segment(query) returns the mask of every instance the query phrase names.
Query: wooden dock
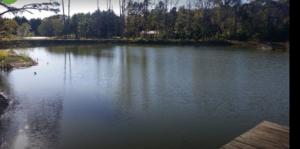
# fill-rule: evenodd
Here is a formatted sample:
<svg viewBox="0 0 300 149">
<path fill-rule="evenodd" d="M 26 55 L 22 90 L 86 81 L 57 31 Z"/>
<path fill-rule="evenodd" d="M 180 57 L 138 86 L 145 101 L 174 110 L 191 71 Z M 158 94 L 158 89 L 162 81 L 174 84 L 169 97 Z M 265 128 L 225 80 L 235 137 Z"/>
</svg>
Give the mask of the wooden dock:
<svg viewBox="0 0 300 149">
<path fill-rule="evenodd" d="M 221 149 L 288 149 L 289 147 L 289 127 L 279 125 L 271 122 L 265 121 L 262 122 L 255 127 L 247 132 L 236 138 L 227 144 L 221 147 Z"/>
</svg>

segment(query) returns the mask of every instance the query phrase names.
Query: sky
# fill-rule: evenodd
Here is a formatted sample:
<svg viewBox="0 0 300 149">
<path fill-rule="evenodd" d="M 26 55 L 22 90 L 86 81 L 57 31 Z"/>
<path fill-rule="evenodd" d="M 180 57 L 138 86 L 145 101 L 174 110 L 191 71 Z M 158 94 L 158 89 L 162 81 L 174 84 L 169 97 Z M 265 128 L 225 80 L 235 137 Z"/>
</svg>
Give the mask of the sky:
<svg viewBox="0 0 300 149">
<path fill-rule="evenodd" d="M 85 13 L 90 12 L 94 12 L 97 8 L 97 0 L 71 0 L 71 12 L 70 10 L 71 15 L 75 13 L 83 12 Z M 56 15 L 55 14 L 54 12 L 41 11 L 43 12 L 35 11 L 31 11 L 35 14 L 32 14 L 25 12 L 22 14 L 18 14 L 18 16 L 24 16 L 28 19 L 35 18 L 44 18 L 52 15 Z M 18 1 L 11 6 L 20 7 L 24 5 L 24 4 L 42 2 L 49 2 L 50 0 L 16 0 Z M 119 12 L 119 0 L 111 0 L 113 10 L 118 16 Z M 99 0 L 99 6 L 100 10 L 106 10 L 107 8 L 107 4 L 106 0 Z M 15 15 L 10 14 L 6 14 L 4 17 L 12 18 Z M 69 0 L 64 0 L 65 2 L 65 11 L 67 14 L 67 1 Z M 3 9 L 0 5 L 0 12 L 2 12 L 6 9 Z M 58 2 L 61 3 L 61 0 L 56 0 Z M 59 14 L 62 14 L 62 11 L 60 11 Z M 155 0 L 153 1 L 157 1 L 159 0 Z M 181 0 L 179 1 L 183 1 L 185 0 Z M 51 1 L 55 1 L 55 0 L 53 0 Z M 143 0 L 139 0 L 141 1 Z"/>
<path fill-rule="evenodd" d="M 71 12 L 70 10 L 71 15 L 82 12 L 84 13 L 93 12 L 97 9 L 97 0 L 71 0 Z M 18 14 L 18 16 L 24 16 L 28 19 L 35 18 L 43 18 L 51 16 L 56 14 L 54 12 L 42 11 L 43 12 L 37 11 L 33 11 L 32 10 L 33 14 L 27 13 L 29 12 L 25 12 L 22 14 Z M 26 4 L 33 3 L 43 2 L 56 1 L 60 3 L 61 3 L 61 0 L 16 0 L 18 1 L 11 6 L 20 7 Z M 119 0 L 111 0 L 112 6 L 113 9 L 116 14 L 119 15 Z M 99 0 L 99 6 L 100 10 L 107 10 L 107 0 Z M 182 5 L 186 3 L 187 0 L 178 0 L 179 2 L 178 5 Z M 5 15 L 3 17 L 12 18 L 15 16 L 9 13 Z M 67 4 L 68 0 L 64 0 L 65 2 L 65 12 L 67 15 Z M 0 6 L 0 12 L 2 12 L 5 10 L 4 8 Z M 153 2 L 157 2 L 160 0 L 149 0 Z M 62 9 L 61 11 L 57 14 L 62 14 Z M 142 0 L 134 0 L 137 1 L 144 1 Z M 173 1 L 177 1 L 177 0 L 173 0 Z M 244 1 L 246 0 L 242 0 Z"/>
</svg>

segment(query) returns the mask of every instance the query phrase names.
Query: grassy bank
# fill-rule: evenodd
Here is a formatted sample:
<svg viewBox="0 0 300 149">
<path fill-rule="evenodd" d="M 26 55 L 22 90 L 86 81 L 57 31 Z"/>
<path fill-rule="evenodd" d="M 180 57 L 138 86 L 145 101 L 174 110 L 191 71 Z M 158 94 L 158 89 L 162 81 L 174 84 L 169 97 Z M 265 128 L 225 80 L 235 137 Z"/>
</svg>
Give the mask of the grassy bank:
<svg viewBox="0 0 300 149">
<path fill-rule="evenodd" d="M 171 45 L 184 45 L 207 46 L 228 46 L 248 48 L 264 50 L 288 50 L 288 43 L 278 42 L 279 43 L 269 42 L 260 42 L 252 41 L 244 42 L 240 41 L 222 40 L 209 40 L 205 41 L 185 40 L 157 40 L 135 39 L 55 39 L 51 38 L 53 39 L 24 39 L 4 40 L 0 40 L 0 48 L 7 48 L 30 47 L 40 46 L 63 45 L 72 45 L 95 44 L 140 44 Z"/>
<path fill-rule="evenodd" d="M 38 64 L 34 61 L 29 57 L 23 55 L 19 55 L 14 52 L 15 51 L 9 50 L 0 50 L 0 68 L 3 69 L 8 69 L 19 68 L 32 66 Z"/>
</svg>

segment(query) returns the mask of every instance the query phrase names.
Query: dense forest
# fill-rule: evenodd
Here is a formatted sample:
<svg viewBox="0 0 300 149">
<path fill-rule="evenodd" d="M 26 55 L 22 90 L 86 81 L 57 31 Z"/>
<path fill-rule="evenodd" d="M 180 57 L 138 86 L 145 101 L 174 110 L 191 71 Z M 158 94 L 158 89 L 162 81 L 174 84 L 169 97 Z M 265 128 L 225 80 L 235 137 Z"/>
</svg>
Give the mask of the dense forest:
<svg viewBox="0 0 300 149">
<path fill-rule="evenodd" d="M 129 38 L 170 39 L 193 40 L 225 40 L 256 41 L 289 41 L 289 0 L 250 0 L 246 1 L 236 0 L 187 0 L 185 5 L 179 6 L 174 2 L 168 0 L 160 1 L 155 3 L 151 0 L 145 0 L 141 2 L 130 0 L 120 0 L 120 11 L 118 15 L 111 9 L 103 11 L 99 9 L 92 13 L 79 13 L 72 16 L 64 15 L 56 15 L 42 19 L 34 19 L 28 20 L 23 17 L 16 17 L 12 19 L 0 18 L 0 38 L 12 38 L 20 36 L 48 36 L 66 38 L 75 38 L 79 39 L 88 38 L 97 38 L 101 39 L 108 38 Z"/>
</svg>

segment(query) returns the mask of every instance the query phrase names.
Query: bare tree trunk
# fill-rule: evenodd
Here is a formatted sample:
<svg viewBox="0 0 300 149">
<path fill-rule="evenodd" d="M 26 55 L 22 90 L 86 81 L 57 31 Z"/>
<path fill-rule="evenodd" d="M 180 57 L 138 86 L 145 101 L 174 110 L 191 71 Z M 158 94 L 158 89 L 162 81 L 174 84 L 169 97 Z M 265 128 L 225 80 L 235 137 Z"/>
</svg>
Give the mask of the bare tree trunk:
<svg viewBox="0 0 300 149">
<path fill-rule="evenodd" d="M 70 0 L 68 0 L 68 18 L 67 29 L 67 33 L 69 36 L 70 26 Z"/>
<path fill-rule="evenodd" d="M 64 38 L 66 38 L 66 33 L 65 35 L 66 30 L 66 26 L 65 13 L 64 0 L 61 0 L 62 5 L 63 17 L 63 23 L 64 29 L 63 30 Z"/>
<path fill-rule="evenodd" d="M 120 14 L 120 33 L 122 38 L 124 37 L 125 27 L 125 23 L 126 25 L 125 20 L 125 14 L 126 0 L 119 0 Z"/>
<path fill-rule="evenodd" d="M 119 11 L 120 15 L 120 25 L 119 23 L 120 27 L 120 36 L 123 37 L 123 18 L 122 20 L 123 14 L 122 15 L 123 12 L 122 7 L 123 9 L 123 2 L 122 4 L 123 0 L 119 0 L 119 5 L 120 13 Z"/>
<path fill-rule="evenodd" d="M 191 28 L 192 16 L 192 7 L 191 0 L 188 0 L 187 2 L 188 16 L 188 25 L 187 23 L 188 27 L 187 25 L 188 31 L 188 38 L 191 38 L 191 30 L 190 32 Z"/>
<path fill-rule="evenodd" d="M 69 0 L 68 3 L 68 24 L 70 20 L 70 12 L 71 0 Z"/>
<path fill-rule="evenodd" d="M 148 12 L 148 8 L 150 3 L 149 0 L 144 0 L 143 5 L 143 19 L 144 17 L 143 25 L 144 35 L 142 36 L 147 37 L 147 34 L 149 30 L 148 29 L 148 23 L 147 25 L 148 21 L 148 14 L 149 16 Z"/>
<path fill-rule="evenodd" d="M 108 11 L 112 9 L 111 6 L 112 8 L 111 1 L 112 0 L 107 0 L 107 9 Z"/>
</svg>

